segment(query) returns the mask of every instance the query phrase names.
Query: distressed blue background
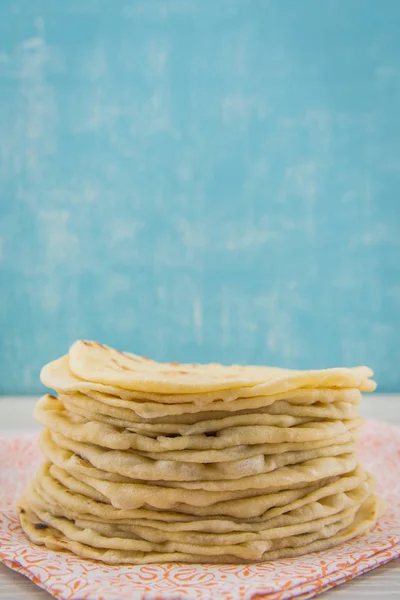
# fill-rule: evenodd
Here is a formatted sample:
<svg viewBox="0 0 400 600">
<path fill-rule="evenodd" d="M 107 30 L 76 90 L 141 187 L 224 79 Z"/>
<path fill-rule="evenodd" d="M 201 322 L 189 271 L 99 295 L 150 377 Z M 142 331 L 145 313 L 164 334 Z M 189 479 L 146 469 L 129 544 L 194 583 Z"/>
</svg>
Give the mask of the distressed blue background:
<svg viewBox="0 0 400 600">
<path fill-rule="evenodd" d="M 41 388 L 37 375 L 43 363 L 63 353 L 76 337 L 92 338 L 159 359 L 263 363 L 302 368 L 366 363 L 375 369 L 381 391 L 400 391 L 399 347 L 400 331 L 400 2 L 396 0 L 247 0 L 91 0 L 3 0 L 0 7 L 0 251 L 1 271 L 0 318 L 0 393 L 37 393 Z"/>
</svg>

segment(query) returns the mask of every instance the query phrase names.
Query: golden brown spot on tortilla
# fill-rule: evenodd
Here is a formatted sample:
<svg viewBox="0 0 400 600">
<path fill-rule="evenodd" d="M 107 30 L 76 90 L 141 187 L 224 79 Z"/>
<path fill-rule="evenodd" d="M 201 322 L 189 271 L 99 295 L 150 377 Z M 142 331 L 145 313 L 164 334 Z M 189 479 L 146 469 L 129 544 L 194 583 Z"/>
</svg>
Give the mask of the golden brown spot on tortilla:
<svg viewBox="0 0 400 600">
<path fill-rule="evenodd" d="M 138 364 L 140 361 L 141 363 L 141 357 L 137 358 L 133 356 L 128 353 L 124 352 L 120 352 L 120 353 L 123 357 L 131 362 Z"/>
</svg>

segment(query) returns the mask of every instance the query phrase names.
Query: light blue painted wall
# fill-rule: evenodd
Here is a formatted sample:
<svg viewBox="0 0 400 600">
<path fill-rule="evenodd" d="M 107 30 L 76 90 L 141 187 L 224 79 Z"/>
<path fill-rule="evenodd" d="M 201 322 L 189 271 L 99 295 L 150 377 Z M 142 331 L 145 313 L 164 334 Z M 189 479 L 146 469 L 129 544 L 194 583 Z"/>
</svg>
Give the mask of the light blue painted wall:
<svg viewBox="0 0 400 600">
<path fill-rule="evenodd" d="M 2 0 L 0 26 L 0 249 L 1 271 L 0 316 L 0 392 L 14 394 L 40 392 L 38 373 L 42 364 L 65 352 L 74 338 L 92 338 L 162 360 L 266 363 L 303 368 L 366 363 L 375 369 L 381 391 L 400 391 L 399 345 L 400 333 L 400 2 L 396 0 L 67 0 Z"/>
</svg>

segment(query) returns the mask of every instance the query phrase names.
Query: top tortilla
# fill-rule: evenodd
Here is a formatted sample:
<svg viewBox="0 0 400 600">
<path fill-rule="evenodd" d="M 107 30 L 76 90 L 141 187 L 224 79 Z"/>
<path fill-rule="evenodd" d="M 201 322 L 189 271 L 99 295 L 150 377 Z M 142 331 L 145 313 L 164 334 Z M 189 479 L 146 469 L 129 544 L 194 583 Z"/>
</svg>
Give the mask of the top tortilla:
<svg viewBox="0 0 400 600">
<path fill-rule="evenodd" d="M 209 364 L 205 365 L 195 364 L 161 363 L 142 357 L 122 352 L 95 342 L 77 341 L 71 346 L 67 359 L 60 359 L 44 367 L 41 374 L 42 382 L 54 389 L 87 389 L 94 388 L 109 394 L 119 390 L 156 394 L 155 400 L 159 402 L 176 403 L 189 401 L 188 395 L 200 395 L 192 400 L 203 403 L 215 401 L 215 391 L 222 400 L 229 401 L 242 397 L 267 396 L 298 389 L 333 388 L 355 388 L 364 391 L 372 391 L 375 387 L 375 383 L 368 379 L 374 374 L 368 367 L 338 368 L 305 371 L 281 369 L 272 367 Z"/>
</svg>

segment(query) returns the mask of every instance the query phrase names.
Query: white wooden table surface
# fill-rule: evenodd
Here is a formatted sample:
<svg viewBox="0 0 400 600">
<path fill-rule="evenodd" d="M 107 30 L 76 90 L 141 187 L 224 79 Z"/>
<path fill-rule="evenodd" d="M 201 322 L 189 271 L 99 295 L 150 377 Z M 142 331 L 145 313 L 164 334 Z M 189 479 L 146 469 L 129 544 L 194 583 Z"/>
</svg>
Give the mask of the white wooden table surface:
<svg viewBox="0 0 400 600">
<path fill-rule="evenodd" d="M 341 586 L 328 591 L 320 595 L 321 600 L 356 600 L 372 598 L 379 600 L 400 600 L 400 558 L 386 564 Z M 2 431 L 7 433 L 40 430 L 40 426 L 33 420 L 32 414 L 35 398 L 0 397 L 0 436 Z M 26 578 L 19 574 L 8 569 L 0 564 L 0 600 L 45 600 L 51 598 L 49 594 L 39 588 Z M 400 425 L 400 395 L 381 395 L 375 394 L 364 397 L 362 412 L 366 418 L 374 418 Z M 118 600 L 118 598 L 111 598 L 107 600 Z"/>
</svg>

